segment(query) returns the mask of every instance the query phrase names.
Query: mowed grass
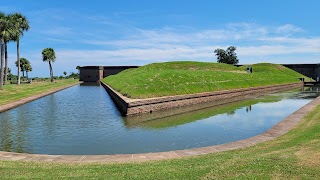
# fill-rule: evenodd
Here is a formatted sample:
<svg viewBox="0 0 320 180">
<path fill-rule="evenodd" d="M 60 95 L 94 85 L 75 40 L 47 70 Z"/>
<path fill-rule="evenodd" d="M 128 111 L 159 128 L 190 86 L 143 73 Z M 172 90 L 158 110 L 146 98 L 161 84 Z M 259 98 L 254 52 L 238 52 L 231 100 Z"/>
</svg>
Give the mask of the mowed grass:
<svg viewBox="0 0 320 180">
<path fill-rule="evenodd" d="M 36 95 L 52 90 L 66 86 L 79 82 L 79 80 L 71 79 L 67 79 L 63 80 L 56 80 L 53 82 L 46 81 L 38 82 L 33 82 L 30 84 L 22 84 L 18 85 L 14 84 L 8 84 L 3 86 L 3 90 L 0 91 L 0 105 L 4 105 L 15 101 L 35 95 Z"/>
<path fill-rule="evenodd" d="M 151 64 L 134 69 L 128 69 L 116 75 L 106 77 L 103 81 L 122 94 L 131 98 L 143 98 L 158 97 L 171 95 L 192 94 L 194 93 L 209 92 L 241 88 L 245 88 L 269 85 L 291 83 L 301 81 L 297 78 L 306 77 L 292 70 L 281 65 L 264 63 L 251 65 L 253 72 L 252 74 L 246 72 L 246 66 L 238 67 L 220 63 L 210 63 L 185 61 L 183 62 L 175 62 L 157 63 Z"/>
<path fill-rule="evenodd" d="M 320 104 L 292 130 L 288 133 L 274 140 L 251 147 L 242 149 L 212 154 L 181 159 L 138 163 L 108 164 L 74 164 L 52 163 L 19 162 L 11 161 L 0 161 L 0 175 L 1 179 L 68 179 L 72 178 L 89 179 L 181 179 L 319 179 L 320 175 Z"/>
</svg>

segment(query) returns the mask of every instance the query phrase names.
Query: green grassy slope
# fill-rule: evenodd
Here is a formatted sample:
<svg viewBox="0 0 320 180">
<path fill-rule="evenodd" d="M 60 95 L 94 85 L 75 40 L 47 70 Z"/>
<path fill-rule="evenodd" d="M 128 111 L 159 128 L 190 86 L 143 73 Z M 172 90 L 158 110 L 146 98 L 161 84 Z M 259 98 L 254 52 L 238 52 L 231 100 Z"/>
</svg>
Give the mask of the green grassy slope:
<svg viewBox="0 0 320 180">
<path fill-rule="evenodd" d="M 218 63 L 192 62 L 187 61 L 183 62 L 171 62 L 150 64 L 136 69 L 128 69 L 116 75 L 108 77 L 102 80 L 113 88 L 125 95 L 132 98 L 141 98 L 158 97 L 172 95 L 190 94 L 194 93 L 207 92 L 240 88 L 244 88 L 268 85 L 277 84 L 282 84 L 295 82 L 299 82 L 299 77 L 304 77 L 304 76 L 292 70 L 281 65 L 264 63 L 252 65 L 253 71 L 252 75 L 246 72 L 246 66 L 238 67 L 230 65 Z"/>
</svg>

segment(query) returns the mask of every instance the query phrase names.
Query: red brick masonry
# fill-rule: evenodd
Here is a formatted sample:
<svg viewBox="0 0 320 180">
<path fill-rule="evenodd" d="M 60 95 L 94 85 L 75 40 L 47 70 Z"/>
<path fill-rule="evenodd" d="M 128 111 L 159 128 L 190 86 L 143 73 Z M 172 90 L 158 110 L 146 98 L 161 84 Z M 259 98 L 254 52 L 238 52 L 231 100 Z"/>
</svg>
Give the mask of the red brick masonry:
<svg viewBox="0 0 320 180">
<path fill-rule="evenodd" d="M 122 114 L 126 116 L 152 112 L 167 109 L 192 105 L 199 104 L 208 104 L 208 106 L 212 106 L 209 103 L 214 101 L 217 105 L 235 101 L 247 98 L 254 95 L 282 91 L 300 87 L 304 86 L 302 82 L 296 83 L 276 85 L 255 87 L 221 91 L 200 93 L 183 95 L 169 96 L 155 98 L 141 99 L 131 99 L 124 96 L 119 93 L 106 84 L 101 82 L 102 85 L 107 91 Z"/>
</svg>

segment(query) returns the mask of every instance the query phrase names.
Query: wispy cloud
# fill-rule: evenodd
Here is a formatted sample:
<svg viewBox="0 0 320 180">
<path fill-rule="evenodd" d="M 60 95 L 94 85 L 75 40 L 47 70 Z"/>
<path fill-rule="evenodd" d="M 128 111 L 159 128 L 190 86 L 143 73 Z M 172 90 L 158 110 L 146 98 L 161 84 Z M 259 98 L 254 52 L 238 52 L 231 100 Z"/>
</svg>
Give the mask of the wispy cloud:
<svg viewBox="0 0 320 180">
<path fill-rule="evenodd" d="M 294 33 L 303 32 L 302 28 L 287 24 L 276 27 L 269 27 L 255 24 L 245 23 L 231 23 L 222 28 L 210 29 L 188 32 L 181 32 L 177 29 L 167 28 L 153 30 L 135 29 L 131 34 L 120 39 L 112 40 L 102 39 L 104 38 L 85 40 L 81 41 L 82 43 L 105 47 L 105 50 L 93 53 L 97 55 L 101 54 L 104 57 L 119 61 L 120 62 L 124 60 L 130 61 L 148 60 L 152 62 L 160 60 L 173 60 L 186 59 L 207 60 L 214 59 L 213 51 L 217 48 L 225 48 L 230 45 L 234 45 L 238 47 L 237 52 L 240 58 L 240 62 L 247 63 L 246 60 L 261 57 L 270 60 L 269 56 L 275 59 L 270 61 L 281 63 L 276 56 L 290 55 L 290 60 L 292 55 L 307 54 L 320 54 L 320 37 L 306 38 L 300 38 L 288 37 Z M 97 57 L 97 59 L 102 59 Z"/>
<path fill-rule="evenodd" d="M 74 30 L 73 32 L 72 28 L 66 27 L 56 27 L 43 31 L 42 32 L 42 33 L 50 35 L 53 35 L 66 36 L 74 34 Z"/>
<path fill-rule="evenodd" d="M 286 24 L 287 25 L 276 27 L 267 27 L 246 23 L 231 23 L 233 24 L 228 24 L 223 28 L 201 30 L 189 32 L 180 31 L 176 29 L 168 28 L 158 29 L 154 30 L 133 28 L 130 35 L 114 40 L 106 39 L 100 37 L 98 38 L 85 39 L 80 42 L 92 45 L 111 46 L 122 48 L 130 48 L 134 47 L 141 48 L 148 48 L 152 47 L 157 48 L 161 48 L 165 47 L 169 48 L 176 47 L 176 45 L 185 46 L 202 46 L 228 44 L 234 43 L 239 44 L 243 43 L 254 44 L 277 42 L 278 44 L 281 39 L 285 43 L 300 40 L 294 39 L 289 39 L 288 36 L 295 32 L 299 32 L 303 30 L 295 26 Z"/>
<path fill-rule="evenodd" d="M 167 26 L 160 28 L 153 28 L 139 27 L 128 21 L 121 19 L 121 14 L 110 16 L 89 15 L 62 9 L 46 9 L 31 13 L 32 22 L 35 23 L 32 27 L 31 31 L 39 42 L 45 47 L 52 47 L 56 50 L 57 60 L 54 65 L 57 67 L 57 72 L 61 74 L 64 70 L 68 71 L 74 71 L 74 67 L 78 65 L 82 66 L 87 65 L 144 65 L 148 63 L 177 60 L 216 61 L 214 50 L 217 48 L 226 48 L 231 45 L 237 46 L 237 53 L 241 64 L 255 63 L 268 61 L 274 63 L 301 63 L 300 57 L 308 57 L 308 63 L 316 63 L 320 57 L 320 37 L 313 37 L 303 38 L 297 35 L 305 33 L 304 29 L 292 24 L 286 24 L 273 26 L 242 22 L 238 23 L 230 23 L 213 28 L 199 29 L 191 27 L 172 27 Z M 39 56 L 41 49 L 36 50 L 32 49 L 24 55 L 29 56 L 36 61 L 35 66 L 40 69 L 41 66 L 46 69 L 47 64 L 41 62 L 41 57 Z M 33 56 L 36 51 L 37 56 Z"/>
<path fill-rule="evenodd" d="M 295 33 L 301 32 L 303 31 L 302 28 L 289 24 L 286 24 L 281 26 L 277 28 L 276 28 L 275 32 L 281 34 L 288 35 L 286 36 L 291 35 Z"/>
</svg>

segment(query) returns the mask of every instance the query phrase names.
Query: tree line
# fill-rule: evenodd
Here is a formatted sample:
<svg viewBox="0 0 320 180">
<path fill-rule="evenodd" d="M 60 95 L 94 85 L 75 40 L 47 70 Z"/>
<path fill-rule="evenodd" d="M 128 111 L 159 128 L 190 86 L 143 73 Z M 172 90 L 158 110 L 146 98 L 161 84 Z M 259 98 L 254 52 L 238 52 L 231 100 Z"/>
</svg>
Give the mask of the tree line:
<svg viewBox="0 0 320 180">
<path fill-rule="evenodd" d="M 28 21 L 26 17 L 20 13 L 8 14 L 8 15 L 2 12 L 0 12 L 0 28 L 1 50 L 1 57 L 0 78 L 0 90 L 2 90 L 3 84 L 7 84 L 8 68 L 8 59 L 7 44 L 11 41 L 12 41 L 16 42 L 17 54 L 18 79 L 18 84 L 20 84 L 20 37 L 23 36 L 24 31 L 28 31 L 30 27 Z"/>
<path fill-rule="evenodd" d="M 17 74 L 17 84 L 20 85 L 20 71 L 22 71 L 24 78 L 24 72 L 28 73 L 28 72 L 32 71 L 32 67 L 30 62 L 25 58 L 20 58 L 20 38 L 23 36 L 24 32 L 28 31 L 30 28 L 28 19 L 20 13 L 6 14 L 0 11 L 0 38 L 1 42 L 0 73 L 0 90 L 3 90 L 3 85 L 7 84 L 8 76 L 11 71 L 8 66 L 8 55 L 7 44 L 10 42 L 16 42 L 17 55 L 17 59 L 15 63 L 18 69 Z M 53 82 L 53 73 L 52 66 L 51 62 L 54 62 L 56 58 L 55 51 L 51 48 L 45 48 L 42 52 L 42 58 L 44 62 L 48 62 L 50 71 L 51 82 Z"/>
</svg>

